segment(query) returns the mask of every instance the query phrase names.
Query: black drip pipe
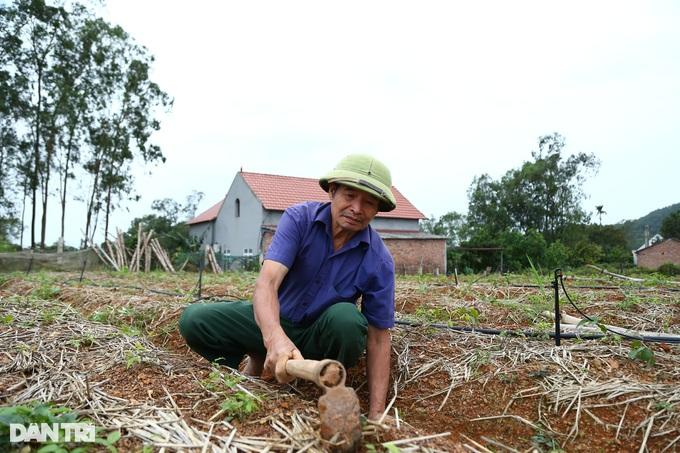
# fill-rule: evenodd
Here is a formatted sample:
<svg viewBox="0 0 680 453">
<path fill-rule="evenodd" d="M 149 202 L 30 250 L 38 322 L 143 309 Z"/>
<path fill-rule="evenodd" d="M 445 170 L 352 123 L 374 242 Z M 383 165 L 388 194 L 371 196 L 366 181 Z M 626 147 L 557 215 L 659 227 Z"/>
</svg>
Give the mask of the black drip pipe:
<svg viewBox="0 0 680 453">
<path fill-rule="evenodd" d="M 554 339 L 555 337 L 555 345 L 560 347 L 560 339 L 561 335 L 560 326 L 560 321 L 561 317 L 559 303 L 559 290 L 558 279 L 562 279 L 562 273 L 560 268 L 554 270 L 554 279 L 552 284 L 554 291 L 554 308 L 555 330 Z"/>
<path fill-rule="evenodd" d="M 441 324 L 434 324 L 410 321 L 395 320 L 395 324 L 413 327 L 431 327 L 439 329 L 458 331 L 462 332 L 477 333 L 495 335 L 504 335 L 520 337 L 528 337 L 555 338 L 555 333 L 549 332 L 539 332 L 531 330 L 512 330 L 502 329 L 480 328 L 461 326 L 452 326 Z M 558 335 L 563 339 L 573 339 L 594 340 L 604 338 L 605 334 L 593 334 L 583 335 L 575 333 L 565 333 L 562 332 Z M 657 336 L 653 337 L 641 336 L 640 338 L 645 341 L 674 344 L 680 344 L 680 337 L 671 337 Z"/>
</svg>

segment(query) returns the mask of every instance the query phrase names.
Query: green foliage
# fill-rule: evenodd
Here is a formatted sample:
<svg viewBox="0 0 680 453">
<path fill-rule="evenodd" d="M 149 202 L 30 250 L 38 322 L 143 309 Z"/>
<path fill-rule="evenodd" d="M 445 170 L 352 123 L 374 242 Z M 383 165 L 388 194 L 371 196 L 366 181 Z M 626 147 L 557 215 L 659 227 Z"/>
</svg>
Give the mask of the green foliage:
<svg viewBox="0 0 680 453">
<path fill-rule="evenodd" d="M 604 335 L 608 335 L 608 331 L 605 325 L 601 322 L 599 318 L 595 316 L 591 316 L 591 319 L 584 319 L 579 322 L 576 327 L 577 333 L 580 327 L 597 327 Z"/>
<path fill-rule="evenodd" d="M 443 323 L 451 325 L 455 321 L 461 321 L 467 324 L 471 324 L 475 325 L 479 323 L 479 319 L 480 315 L 478 310 L 474 307 L 458 307 L 451 309 L 447 307 L 425 307 L 421 306 L 416 309 L 415 314 L 416 317 L 430 323 Z"/>
<path fill-rule="evenodd" d="M 49 425 L 67 423 L 83 423 L 92 424 L 92 421 L 86 418 L 79 418 L 71 409 L 63 407 L 55 407 L 49 404 L 37 404 L 0 407 L 0 451 L 11 451 L 12 446 L 17 447 L 9 442 L 10 424 L 20 424 L 25 426 L 44 423 Z M 90 444 L 79 446 L 74 443 L 65 443 L 65 430 L 60 430 L 58 442 L 48 438 L 46 442 L 33 446 L 37 448 L 37 452 L 42 453 L 52 452 L 77 453 L 85 452 L 90 450 Z M 102 431 L 97 428 L 95 438 L 95 443 L 105 447 L 109 452 L 116 453 L 115 443 L 120 439 L 121 435 L 119 431 L 110 432 L 105 438 L 101 437 Z"/>
<path fill-rule="evenodd" d="M 549 269 L 563 268 L 571 262 L 571 252 L 559 239 L 549 245 L 545 252 L 545 259 L 544 263 L 546 268 Z"/>
<path fill-rule="evenodd" d="M 119 327 L 124 334 L 132 336 L 138 336 L 143 332 L 145 332 L 149 324 L 154 319 L 154 313 L 149 310 L 144 310 L 134 307 L 126 306 L 120 307 L 110 306 L 93 312 L 89 317 L 92 321 L 110 324 Z"/>
<path fill-rule="evenodd" d="M 126 369 L 130 369 L 136 365 L 142 363 L 143 359 L 142 355 L 146 350 L 142 344 L 138 342 L 135 342 L 134 349 L 126 351 L 125 356 L 126 365 Z"/>
<path fill-rule="evenodd" d="M 229 420 L 234 418 L 242 420 L 259 409 L 258 399 L 242 390 L 235 390 L 243 378 L 234 374 L 226 374 L 217 369 L 213 369 L 208 376 L 208 377 L 201 381 L 201 385 L 208 391 L 221 395 L 224 399 L 220 406 Z"/>
<path fill-rule="evenodd" d="M 223 392 L 227 390 L 232 389 L 238 384 L 243 381 L 242 377 L 237 375 L 225 374 L 214 368 L 210 373 L 207 378 L 201 381 L 201 385 L 207 390 L 214 392 Z"/>
<path fill-rule="evenodd" d="M 660 230 L 660 234 L 666 239 L 671 238 L 680 239 L 680 210 L 677 210 L 663 219 Z"/>
<path fill-rule="evenodd" d="M 555 240 L 567 224 L 584 222 L 588 217 L 579 204 L 585 196 L 581 189 L 586 173 L 597 170 L 599 163 L 594 155 L 581 153 L 567 157 L 563 156 L 564 138 L 556 133 L 538 138 L 538 151 L 532 152 L 533 161 L 525 162 L 521 168 L 508 171 L 499 181 L 494 181 L 487 174 L 475 179 L 468 193 L 469 201 L 468 218 L 473 229 L 486 228 L 493 234 L 511 230 L 525 233 L 531 230 L 539 232 L 549 241 Z"/>
<path fill-rule="evenodd" d="M 672 263 L 665 263 L 658 268 L 657 271 L 663 275 L 671 277 L 672 276 L 680 275 L 680 266 L 676 265 Z"/>
<path fill-rule="evenodd" d="M 26 197 L 29 212 L 33 210 L 30 227 L 31 248 L 45 248 L 45 233 L 47 222 L 47 200 L 58 184 L 61 207 L 61 236 L 64 236 L 68 182 L 85 173 L 92 179 L 80 185 L 91 192 L 78 194 L 87 204 L 85 236 L 90 236 L 94 218 L 103 210 L 107 231 L 109 216 L 122 198 L 136 199 L 133 188 L 132 162 L 165 160 L 159 147 L 150 142 L 151 134 L 161 126 L 155 118 L 157 111 L 172 104 L 169 98 L 149 77 L 153 57 L 122 29 L 96 17 L 92 9 L 76 2 L 47 2 L 43 0 L 18 0 L 0 8 L 0 128 L 2 132 L 0 152 L 0 219 L 14 219 L 11 198 Z M 42 232 L 37 244 L 36 231 Z"/>
<path fill-rule="evenodd" d="M 627 294 L 624 299 L 617 304 L 617 307 L 625 311 L 631 311 L 635 309 L 641 302 L 640 296 L 635 295 Z"/>
<path fill-rule="evenodd" d="M 651 366 L 655 365 L 655 357 L 654 352 L 643 343 L 639 340 L 633 340 L 631 343 L 631 349 L 628 354 L 629 358 L 635 360 L 639 360 L 646 363 L 647 365 Z"/>
<path fill-rule="evenodd" d="M 537 450 L 541 452 L 554 453 L 560 453 L 564 452 L 560 445 L 558 441 L 545 431 L 541 429 L 534 434 L 531 438 L 532 443 Z"/>
<path fill-rule="evenodd" d="M 49 283 L 44 283 L 39 286 L 35 288 L 31 291 L 31 295 L 36 298 L 42 300 L 48 300 L 55 299 L 60 293 L 60 288 Z"/>
<path fill-rule="evenodd" d="M 229 420 L 235 418 L 241 421 L 248 416 L 258 410 L 259 406 L 256 399 L 244 391 L 239 390 L 230 394 L 226 395 L 224 400 L 220 406 L 222 410 L 224 410 Z"/>
</svg>

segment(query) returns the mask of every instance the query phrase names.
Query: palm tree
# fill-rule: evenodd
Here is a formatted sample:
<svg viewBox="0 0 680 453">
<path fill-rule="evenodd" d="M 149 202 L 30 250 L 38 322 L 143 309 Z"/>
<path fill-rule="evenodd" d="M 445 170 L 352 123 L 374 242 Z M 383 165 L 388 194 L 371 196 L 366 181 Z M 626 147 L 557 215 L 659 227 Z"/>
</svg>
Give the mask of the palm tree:
<svg viewBox="0 0 680 453">
<path fill-rule="evenodd" d="M 603 209 L 603 205 L 598 205 L 597 207 L 596 205 L 597 214 L 599 217 L 600 223 L 600 227 L 602 224 L 602 215 L 607 213 Z"/>
</svg>

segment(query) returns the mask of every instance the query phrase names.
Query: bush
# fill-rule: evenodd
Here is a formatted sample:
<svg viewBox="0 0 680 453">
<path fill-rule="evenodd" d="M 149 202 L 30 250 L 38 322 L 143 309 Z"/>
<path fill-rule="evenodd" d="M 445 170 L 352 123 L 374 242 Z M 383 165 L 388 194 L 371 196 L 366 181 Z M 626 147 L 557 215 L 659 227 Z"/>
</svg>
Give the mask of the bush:
<svg viewBox="0 0 680 453">
<path fill-rule="evenodd" d="M 15 252 L 20 250 L 20 247 L 16 245 L 10 243 L 4 240 L 0 239 L 0 252 Z"/>
<path fill-rule="evenodd" d="M 673 276 L 680 275 L 680 266 L 676 265 L 672 263 L 665 263 L 658 268 L 658 272 L 666 276 Z"/>
</svg>

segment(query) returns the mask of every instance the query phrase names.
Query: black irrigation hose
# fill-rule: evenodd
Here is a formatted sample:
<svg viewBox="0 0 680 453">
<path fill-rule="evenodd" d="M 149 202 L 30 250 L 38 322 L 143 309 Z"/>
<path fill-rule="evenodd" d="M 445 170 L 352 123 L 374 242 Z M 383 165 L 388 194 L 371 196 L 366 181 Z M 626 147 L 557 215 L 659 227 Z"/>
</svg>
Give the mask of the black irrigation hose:
<svg viewBox="0 0 680 453">
<path fill-rule="evenodd" d="M 628 291 L 626 290 L 635 291 L 645 291 L 660 290 L 672 292 L 680 292 L 680 288 L 658 287 L 649 287 L 639 286 L 635 287 L 615 286 L 607 286 L 585 285 L 573 285 L 569 288 L 582 289 L 595 289 L 602 290 L 606 289 Z M 539 289 L 543 288 L 549 285 L 525 284 L 510 284 L 506 287 L 517 288 L 534 288 Z"/>
<path fill-rule="evenodd" d="M 409 321 L 395 320 L 395 324 L 413 327 L 432 327 L 438 329 L 450 330 L 462 332 L 487 334 L 494 335 L 504 335 L 520 337 L 529 337 L 554 338 L 555 334 L 551 332 L 540 332 L 529 330 L 514 330 L 502 329 L 480 328 L 461 326 L 455 326 L 433 323 L 428 323 Z M 605 336 L 603 334 L 581 335 L 573 333 L 564 333 L 560 335 L 560 338 L 599 339 Z"/>
<path fill-rule="evenodd" d="M 461 326 L 454 326 L 432 323 L 427 323 L 411 321 L 395 320 L 395 324 L 413 327 L 432 327 L 438 329 L 459 331 L 462 332 L 487 334 L 494 335 L 505 335 L 521 337 L 529 337 L 554 338 L 556 333 L 550 332 L 539 332 L 531 330 L 512 330 L 502 329 L 480 328 Z M 581 335 L 577 333 L 561 333 L 559 338 L 593 340 L 604 338 L 605 334 L 595 334 Z M 680 337 L 650 337 L 640 336 L 645 341 L 675 344 L 680 344 Z M 613 332 L 617 335 L 624 336 L 616 332 Z"/>
</svg>

